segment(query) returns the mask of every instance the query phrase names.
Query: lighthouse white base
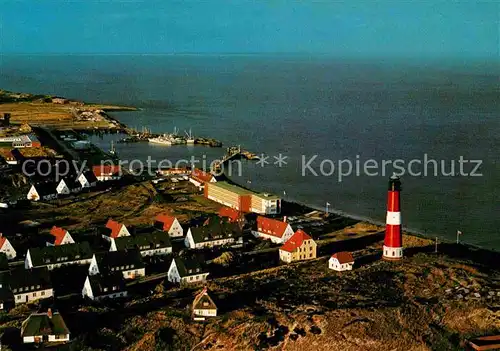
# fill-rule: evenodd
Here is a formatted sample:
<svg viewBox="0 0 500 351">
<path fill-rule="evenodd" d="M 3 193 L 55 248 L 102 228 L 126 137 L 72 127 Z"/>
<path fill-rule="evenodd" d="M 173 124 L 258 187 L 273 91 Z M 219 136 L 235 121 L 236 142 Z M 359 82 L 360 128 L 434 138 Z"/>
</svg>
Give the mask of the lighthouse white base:
<svg viewBox="0 0 500 351">
<path fill-rule="evenodd" d="M 388 247 L 384 245 L 383 248 L 383 259 L 390 260 L 400 260 L 403 256 L 403 249 L 402 247 L 396 248 L 392 247 Z"/>
</svg>

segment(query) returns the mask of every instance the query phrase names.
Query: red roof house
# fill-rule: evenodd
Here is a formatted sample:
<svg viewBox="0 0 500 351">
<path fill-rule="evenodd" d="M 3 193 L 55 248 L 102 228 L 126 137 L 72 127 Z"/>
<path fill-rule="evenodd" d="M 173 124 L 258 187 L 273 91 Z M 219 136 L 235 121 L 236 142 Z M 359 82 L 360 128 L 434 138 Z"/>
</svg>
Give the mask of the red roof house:
<svg viewBox="0 0 500 351">
<path fill-rule="evenodd" d="M 316 258 L 316 247 L 317 245 L 313 239 L 307 233 L 300 229 L 293 234 L 293 235 L 279 250 L 281 260 L 289 263 L 289 262 L 307 259 L 312 259 Z"/>
<path fill-rule="evenodd" d="M 349 252 L 338 252 L 331 256 L 329 260 L 329 268 L 338 271 L 351 270 L 354 263 L 354 259 L 351 253 Z"/>
<path fill-rule="evenodd" d="M 155 216 L 155 223 L 154 225 L 156 228 L 168 233 L 170 237 L 183 237 L 183 229 L 176 217 L 170 215 L 165 213 Z"/>
<path fill-rule="evenodd" d="M 289 223 L 282 221 L 261 216 L 257 216 L 256 225 L 252 231 L 254 236 L 266 239 L 270 239 L 273 243 L 283 243 L 287 241 L 294 233 Z"/>
<path fill-rule="evenodd" d="M 53 238 L 46 244 L 51 245 L 60 245 L 74 243 L 74 241 L 68 231 L 62 228 L 55 226 L 53 226 L 50 232 Z"/>
<path fill-rule="evenodd" d="M 201 186 L 205 184 L 205 183 L 216 182 L 216 178 L 210 173 L 195 168 L 192 171 L 190 179 L 190 182 L 197 186 Z"/>
<path fill-rule="evenodd" d="M 97 179 L 97 180 L 101 181 L 119 179 L 121 178 L 121 167 L 117 165 L 101 165 L 97 166 L 93 166 L 92 170 Z"/>
<path fill-rule="evenodd" d="M 233 208 L 227 207 L 223 207 L 219 209 L 218 215 L 223 218 L 227 218 L 230 223 L 238 223 L 242 224 L 245 220 L 245 217 L 243 213 Z"/>
<path fill-rule="evenodd" d="M 0 234 L 0 253 L 4 253 L 7 257 L 8 259 L 12 259 L 16 257 L 16 255 L 17 255 L 15 250 L 9 241 L 6 237 L 5 238 L 1 232 Z"/>
<path fill-rule="evenodd" d="M 103 235 L 106 239 L 115 238 L 126 236 L 130 236 L 130 234 L 128 230 L 124 224 L 115 221 L 111 219 L 109 219 L 106 225 L 106 228 L 110 230 L 110 231 L 109 235 Z"/>
</svg>

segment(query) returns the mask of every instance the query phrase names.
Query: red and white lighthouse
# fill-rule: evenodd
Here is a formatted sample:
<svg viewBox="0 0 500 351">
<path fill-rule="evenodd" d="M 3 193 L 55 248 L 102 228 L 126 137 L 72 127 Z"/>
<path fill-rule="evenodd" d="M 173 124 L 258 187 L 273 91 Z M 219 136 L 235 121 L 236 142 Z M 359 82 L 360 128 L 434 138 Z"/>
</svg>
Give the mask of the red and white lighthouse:
<svg viewBox="0 0 500 351">
<path fill-rule="evenodd" d="M 389 184 L 387 202 L 386 231 L 383 249 L 383 259 L 390 260 L 400 260 L 403 256 L 401 222 L 400 201 L 401 182 L 398 176 L 394 175 L 389 179 Z"/>
</svg>

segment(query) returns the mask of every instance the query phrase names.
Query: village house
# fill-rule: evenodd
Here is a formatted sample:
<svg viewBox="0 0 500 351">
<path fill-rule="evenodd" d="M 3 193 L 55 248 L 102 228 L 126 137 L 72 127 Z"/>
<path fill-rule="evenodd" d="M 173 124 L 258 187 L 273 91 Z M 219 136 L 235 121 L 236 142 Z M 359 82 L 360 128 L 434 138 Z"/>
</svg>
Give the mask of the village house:
<svg viewBox="0 0 500 351">
<path fill-rule="evenodd" d="M 94 166 L 92 170 L 95 176 L 98 181 L 102 181 L 117 180 L 121 179 L 122 174 L 121 167 L 117 165 L 102 165 L 100 166 Z"/>
<path fill-rule="evenodd" d="M 213 183 L 217 182 L 216 177 L 212 174 L 196 168 L 192 170 L 191 175 L 189 179 L 189 181 L 197 187 L 199 188 L 203 188 L 204 184 L 207 183 Z"/>
<path fill-rule="evenodd" d="M 76 193 L 80 192 L 82 188 L 80 182 L 69 179 L 61 179 L 56 188 L 57 194 L 62 195 L 67 195 Z"/>
<path fill-rule="evenodd" d="M 21 336 L 24 344 L 29 344 L 33 343 L 36 344 L 53 345 L 70 341 L 70 332 L 59 312 L 54 312 L 49 308 L 46 313 L 33 313 L 22 323 L 21 330 Z"/>
<path fill-rule="evenodd" d="M 74 265 L 84 265 L 90 263 L 93 255 L 90 246 L 88 242 L 84 242 L 80 243 L 77 243 L 53 246 L 48 246 L 41 248 L 30 248 L 27 252 L 25 262 L 25 268 L 30 269 L 36 267 L 46 267 L 50 270 L 63 266 Z"/>
<path fill-rule="evenodd" d="M 338 252 L 331 256 L 329 260 L 329 269 L 340 271 L 352 270 L 354 264 L 354 260 L 352 254 L 349 252 Z"/>
<path fill-rule="evenodd" d="M 56 183 L 52 182 L 33 184 L 30 189 L 27 195 L 27 199 L 33 201 L 47 201 L 52 200 L 57 198 L 58 193 L 56 189 L 57 187 Z"/>
<path fill-rule="evenodd" d="M 267 240 L 271 240 L 273 243 L 282 244 L 288 240 L 294 233 L 293 229 L 290 225 L 286 220 L 286 216 L 282 221 L 261 216 L 258 216 L 255 224 L 251 231 L 255 237 L 262 238 Z"/>
<path fill-rule="evenodd" d="M 134 250 L 120 251 L 111 251 L 95 254 L 93 256 L 89 268 L 89 275 L 105 274 L 117 272 L 121 272 L 125 279 L 134 279 L 139 277 L 143 277 L 146 275 L 145 270 L 145 265 L 139 250 L 135 249 Z"/>
<path fill-rule="evenodd" d="M 14 259 L 16 256 L 16 252 L 15 250 L 8 239 L 1 233 L 0 234 L 0 253 L 4 253 L 8 259 Z"/>
<path fill-rule="evenodd" d="M 226 219 L 229 223 L 237 223 L 240 228 L 242 230 L 246 222 L 246 219 L 244 213 L 233 208 L 224 206 L 225 207 L 220 208 L 218 212 L 219 217 Z"/>
<path fill-rule="evenodd" d="M 209 295 L 206 286 L 200 293 L 196 295 L 192 305 L 193 319 L 196 321 L 202 321 L 206 319 L 206 317 L 213 317 L 217 316 L 217 307 L 214 302 Z"/>
<path fill-rule="evenodd" d="M 37 268 L 30 270 L 24 270 L 20 266 L 9 271 L 0 273 L 0 283 L 3 289 L 8 289 L 13 295 L 14 303 L 17 304 L 32 302 L 41 299 L 49 298 L 53 296 L 53 289 L 48 270 L 45 268 Z"/>
<path fill-rule="evenodd" d="M 152 233 L 143 233 L 138 235 L 121 237 L 111 239 L 110 251 L 120 251 L 138 249 L 143 257 L 146 256 L 163 255 L 172 253 L 172 245 L 167 233 L 159 231 L 156 231 Z"/>
<path fill-rule="evenodd" d="M 126 297 L 128 294 L 125 283 L 125 280 L 122 274 L 118 273 L 111 273 L 113 274 L 97 275 L 88 275 L 85 281 L 82 293 L 83 298 L 88 298 L 97 301 L 97 300 L 110 299 L 122 297 Z"/>
<path fill-rule="evenodd" d="M 317 245 L 313 239 L 306 233 L 302 230 L 298 229 L 292 236 L 279 250 L 279 256 L 281 261 L 288 263 L 301 260 L 308 260 L 316 258 L 316 253 Z"/>
<path fill-rule="evenodd" d="M 95 175 L 92 171 L 85 171 L 80 174 L 77 178 L 77 180 L 80 184 L 82 188 L 91 188 L 96 186 L 98 181 Z"/>
<path fill-rule="evenodd" d="M 179 283 L 183 284 L 188 283 L 194 283 L 205 282 L 209 273 L 204 270 L 199 262 L 195 259 L 188 259 L 174 258 L 171 263 L 168 272 L 168 281 L 174 283 Z"/>
<path fill-rule="evenodd" d="M 158 229 L 168 233 L 169 236 L 173 238 L 178 237 L 183 237 L 184 233 L 183 229 L 176 217 L 165 214 L 161 214 L 155 217 L 154 227 Z"/>
<path fill-rule="evenodd" d="M 239 246 L 243 245 L 243 238 L 241 230 L 237 223 L 230 223 L 226 220 L 216 217 L 212 217 L 203 226 L 197 227 L 189 228 L 185 239 L 185 246 L 191 249 L 199 249 L 224 245 Z"/>
<path fill-rule="evenodd" d="M 69 244 L 74 244 L 75 242 L 68 231 L 62 228 L 55 226 L 53 226 L 50 232 L 50 237 L 49 237 L 47 242 L 46 243 L 47 246 L 55 246 Z"/>
<path fill-rule="evenodd" d="M 130 236 L 130 233 L 125 225 L 121 223 L 115 221 L 111 219 L 110 218 L 106 224 L 107 232 L 107 233 L 102 235 L 103 238 L 108 241 L 111 241 L 111 239 L 115 239 L 121 237 Z"/>
</svg>

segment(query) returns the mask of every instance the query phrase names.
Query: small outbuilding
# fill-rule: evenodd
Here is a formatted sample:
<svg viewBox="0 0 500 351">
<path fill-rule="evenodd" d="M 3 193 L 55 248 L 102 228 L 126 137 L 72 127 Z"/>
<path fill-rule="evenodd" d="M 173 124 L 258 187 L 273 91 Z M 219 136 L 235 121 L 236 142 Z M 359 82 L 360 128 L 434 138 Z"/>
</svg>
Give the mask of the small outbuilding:
<svg viewBox="0 0 500 351">
<path fill-rule="evenodd" d="M 195 298 L 193 302 L 192 308 L 193 314 L 193 319 L 196 321 L 202 321 L 206 319 L 206 317 L 213 317 L 217 316 L 217 307 L 214 302 L 209 295 L 206 286 Z"/>
<path fill-rule="evenodd" d="M 351 253 L 349 252 L 338 252 L 331 256 L 329 260 L 329 268 L 333 270 L 340 271 L 352 270 L 352 268 L 354 264 L 354 259 Z"/>
</svg>

